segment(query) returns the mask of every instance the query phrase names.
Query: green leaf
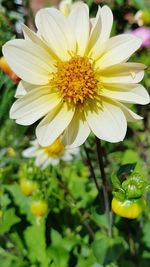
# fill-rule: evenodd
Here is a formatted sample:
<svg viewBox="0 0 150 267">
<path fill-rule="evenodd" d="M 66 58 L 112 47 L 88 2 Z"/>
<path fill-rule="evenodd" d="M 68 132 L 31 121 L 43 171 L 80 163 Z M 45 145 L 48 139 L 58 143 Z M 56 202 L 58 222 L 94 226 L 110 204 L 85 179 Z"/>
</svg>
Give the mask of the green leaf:
<svg viewBox="0 0 150 267">
<path fill-rule="evenodd" d="M 16 216 L 15 211 L 15 209 L 13 208 L 6 210 L 4 213 L 0 223 L 0 234 L 3 234 L 9 232 L 12 226 L 19 222 L 20 222 L 20 218 Z"/>
<path fill-rule="evenodd" d="M 136 165 L 135 161 L 134 163 L 125 164 L 121 166 L 120 167 L 117 173 L 117 177 L 120 177 L 118 178 L 123 179 L 130 175 L 134 170 Z"/>
<path fill-rule="evenodd" d="M 146 1 L 142 0 L 132 0 L 133 5 L 138 9 L 146 9 L 147 5 L 146 6 Z"/>
<path fill-rule="evenodd" d="M 148 248 L 150 248 L 150 222 L 149 221 L 145 223 L 143 227 L 143 241 Z"/>
<path fill-rule="evenodd" d="M 33 263 L 37 263 L 35 262 L 41 263 L 40 267 L 47 267 L 48 265 L 49 260 L 47 256 L 46 249 L 45 230 L 45 223 L 44 219 L 41 219 L 40 223 L 27 227 L 24 233 L 25 241 L 28 249 L 28 253 L 27 255 L 30 260 Z"/>
<path fill-rule="evenodd" d="M 61 267 L 68 266 L 69 254 L 69 253 L 66 249 L 61 246 L 53 246 L 53 245 L 49 248 L 48 253 L 49 257 L 51 261 L 52 262 L 53 262 L 52 266 L 55 267 Z M 47 267 L 45 266 L 44 266 L 42 267 Z"/>
<path fill-rule="evenodd" d="M 116 3 L 119 5 L 123 5 L 124 4 L 124 0 L 116 0 Z"/>
<path fill-rule="evenodd" d="M 118 238 L 119 239 L 113 239 L 109 238 L 106 236 L 102 236 L 99 240 L 95 240 L 93 243 L 93 252 L 98 262 L 98 263 L 106 265 L 114 261 L 116 261 L 121 254 L 124 248 L 123 245 L 122 240 Z"/>
<path fill-rule="evenodd" d="M 106 214 L 98 214 L 94 208 L 93 208 L 91 212 L 92 212 L 92 218 L 96 223 L 98 225 L 107 229 L 108 227 L 108 223 L 107 219 Z"/>
<path fill-rule="evenodd" d="M 29 222 L 34 223 L 35 218 L 34 217 L 30 211 L 30 204 L 31 200 L 29 196 L 27 199 L 27 197 L 23 195 L 23 194 L 20 190 L 18 184 L 12 184 L 14 185 L 5 186 L 6 189 L 10 192 L 13 197 L 15 203 L 19 208 L 21 214 L 25 214 L 27 217 L 28 221 L 31 221 Z"/>
<path fill-rule="evenodd" d="M 121 183 L 119 179 L 114 172 L 111 177 L 111 179 L 114 189 L 120 189 L 121 187 Z"/>
</svg>

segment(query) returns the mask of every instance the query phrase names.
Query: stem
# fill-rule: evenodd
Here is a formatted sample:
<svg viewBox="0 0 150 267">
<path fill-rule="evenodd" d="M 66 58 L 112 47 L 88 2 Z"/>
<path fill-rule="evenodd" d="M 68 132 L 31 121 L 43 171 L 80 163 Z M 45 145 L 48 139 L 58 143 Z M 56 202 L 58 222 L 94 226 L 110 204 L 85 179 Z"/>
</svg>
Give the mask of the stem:
<svg viewBox="0 0 150 267">
<path fill-rule="evenodd" d="M 89 154 L 87 147 L 86 147 L 84 143 L 84 147 L 88 162 L 88 164 L 90 171 L 92 177 L 94 181 L 99 194 L 100 196 L 101 192 L 101 189 L 98 183 L 94 170 L 91 160 Z"/>
<path fill-rule="evenodd" d="M 110 212 L 109 202 L 108 185 L 106 176 L 104 166 L 103 157 L 103 153 L 100 138 L 99 140 L 96 136 L 96 143 L 97 155 L 99 167 L 101 174 L 102 182 L 102 186 L 104 198 L 105 208 L 106 213 L 108 222 L 108 236 L 110 236 L 111 238 L 112 232 L 112 214 Z"/>
</svg>

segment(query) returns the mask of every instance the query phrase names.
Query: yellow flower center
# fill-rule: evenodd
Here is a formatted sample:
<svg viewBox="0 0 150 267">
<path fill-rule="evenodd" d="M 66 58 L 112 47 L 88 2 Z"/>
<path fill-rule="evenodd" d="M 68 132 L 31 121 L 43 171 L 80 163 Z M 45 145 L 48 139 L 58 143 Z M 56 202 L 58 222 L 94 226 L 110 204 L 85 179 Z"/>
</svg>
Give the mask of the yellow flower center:
<svg viewBox="0 0 150 267">
<path fill-rule="evenodd" d="M 52 145 L 46 147 L 42 147 L 42 148 L 46 154 L 50 157 L 55 158 L 62 156 L 64 153 L 64 146 L 61 141 L 60 138 L 57 138 L 52 144 Z"/>
<path fill-rule="evenodd" d="M 85 57 L 75 56 L 68 61 L 63 62 L 59 62 L 57 65 L 57 71 L 55 75 L 54 76 L 54 82 L 60 93 L 64 101 L 68 102 L 68 103 L 76 105 L 77 104 L 83 104 L 86 100 L 91 99 L 93 99 L 96 93 L 97 89 L 97 81 L 96 79 L 94 70 L 93 65 L 88 58 Z"/>
</svg>

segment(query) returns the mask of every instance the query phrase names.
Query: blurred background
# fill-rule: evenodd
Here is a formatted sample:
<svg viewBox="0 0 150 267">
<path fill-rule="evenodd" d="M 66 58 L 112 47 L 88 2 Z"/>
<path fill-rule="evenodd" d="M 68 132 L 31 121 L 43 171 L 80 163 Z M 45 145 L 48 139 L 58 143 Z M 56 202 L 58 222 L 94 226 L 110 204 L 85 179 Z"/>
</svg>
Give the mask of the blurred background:
<svg viewBox="0 0 150 267">
<path fill-rule="evenodd" d="M 0 0 L 0 267 L 100 267 L 104 266 L 111 267 L 150 267 L 150 195 L 147 195 L 147 205 L 142 216 L 135 220 L 124 219 L 112 214 L 112 236 L 108 236 L 108 226 L 104 208 L 103 197 L 99 197 L 94 183 L 91 177 L 89 162 L 86 151 L 91 156 L 95 172 L 100 177 L 95 155 L 92 151 L 96 149 L 93 136 L 91 136 L 85 146 L 80 148 L 80 154 L 71 161 L 61 162 L 56 166 L 50 166 L 43 170 L 34 164 L 34 159 L 27 159 L 22 156 L 22 151 L 29 147 L 29 142 L 34 139 L 35 126 L 25 127 L 16 124 L 13 120 L 9 120 L 9 109 L 14 101 L 14 97 L 19 79 L 6 65 L 2 56 L 2 45 L 7 41 L 14 38 L 22 38 L 21 24 L 24 23 L 35 32 L 34 16 L 40 8 L 48 6 L 60 7 L 58 0 L 49 1 L 45 0 Z M 131 108 L 145 118 L 136 124 L 129 124 L 127 135 L 125 141 L 117 144 L 103 143 L 104 162 L 110 188 L 110 202 L 112 197 L 110 177 L 113 172 L 117 172 L 122 164 L 136 164 L 135 171 L 139 172 L 145 179 L 150 179 L 150 105 L 145 106 L 135 106 Z M 98 5 L 107 5 L 112 9 L 114 16 L 114 23 L 111 35 L 128 32 L 140 36 L 143 40 L 142 46 L 130 60 L 143 63 L 147 66 L 143 84 L 150 93 L 150 0 L 117 0 L 111 1 L 89 0 L 85 2 L 89 5 L 91 17 L 96 15 Z M 41 214 L 33 207 L 37 202 L 41 204 L 40 209 Z"/>
</svg>

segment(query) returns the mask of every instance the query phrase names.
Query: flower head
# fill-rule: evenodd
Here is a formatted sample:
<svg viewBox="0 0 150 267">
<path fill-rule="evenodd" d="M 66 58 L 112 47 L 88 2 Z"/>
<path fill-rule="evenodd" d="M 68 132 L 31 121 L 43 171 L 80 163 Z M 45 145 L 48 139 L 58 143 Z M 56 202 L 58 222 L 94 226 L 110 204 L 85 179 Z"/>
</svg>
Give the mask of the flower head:
<svg viewBox="0 0 150 267">
<path fill-rule="evenodd" d="M 127 108 L 127 104 L 132 103 L 145 104 L 149 103 L 149 95 L 142 85 L 138 84 L 143 78 L 145 66 L 143 64 L 127 62 L 128 58 L 141 46 L 141 39 L 131 34 L 124 34 L 110 38 L 110 34 L 113 21 L 113 16 L 111 10 L 106 6 L 99 8 L 96 17 L 91 19 L 89 17 L 89 9 L 86 4 L 80 3 L 73 8 L 68 16 L 64 16 L 60 11 L 54 8 L 48 8 L 42 9 L 36 14 L 35 22 L 38 30 L 37 34 L 23 26 L 25 40 L 12 40 L 6 43 L 3 48 L 3 52 L 8 62 L 12 68 L 22 80 L 20 84 L 24 95 L 15 102 L 12 107 L 10 113 L 10 118 L 15 119 L 18 124 L 29 125 L 44 117 L 36 128 L 36 133 L 39 144 L 46 147 L 50 145 L 62 134 L 63 144 L 71 147 L 75 147 L 84 143 L 91 131 L 99 138 L 111 142 L 117 142 L 123 140 L 125 136 L 127 128 L 127 121 L 134 121 L 142 118 Z"/>
<path fill-rule="evenodd" d="M 139 27 L 132 31 L 132 34 L 136 36 L 141 37 L 142 41 L 142 45 L 140 46 L 145 47 L 149 47 L 150 45 L 150 28 L 146 27 Z"/>
<path fill-rule="evenodd" d="M 141 10 L 137 11 L 137 12 L 134 17 L 134 21 L 137 22 L 138 25 L 141 26 L 145 25 L 150 24 L 150 10 L 146 9 L 145 10 Z"/>
<path fill-rule="evenodd" d="M 36 158 L 35 163 L 36 166 L 40 166 L 44 169 L 45 168 L 49 165 L 57 165 L 60 161 L 60 160 L 64 161 L 68 161 L 73 160 L 73 157 L 79 153 L 79 149 L 77 148 L 71 149 L 67 149 L 63 144 L 61 140 L 61 138 L 57 138 L 52 144 L 46 147 L 44 147 L 40 146 L 37 140 L 31 141 L 31 147 L 23 151 L 23 156 L 29 158 Z"/>
</svg>

